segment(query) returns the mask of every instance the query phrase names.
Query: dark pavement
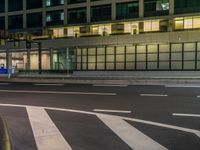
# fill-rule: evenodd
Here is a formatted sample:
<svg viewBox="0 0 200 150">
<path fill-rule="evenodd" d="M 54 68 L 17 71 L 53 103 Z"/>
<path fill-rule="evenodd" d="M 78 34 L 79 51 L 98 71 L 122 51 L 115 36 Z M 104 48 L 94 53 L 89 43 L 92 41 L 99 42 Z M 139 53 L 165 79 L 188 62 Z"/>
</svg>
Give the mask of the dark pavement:
<svg viewBox="0 0 200 150">
<path fill-rule="evenodd" d="M 13 145 L 16 150 L 32 150 L 37 149 L 37 141 L 34 136 L 34 132 L 31 126 L 30 119 L 27 113 L 27 107 L 23 105 L 45 107 L 45 111 L 73 150 L 127 150 L 132 149 L 135 145 L 135 150 L 139 149 L 136 143 L 136 147 L 133 140 L 128 140 L 125 138 L 128 134 L 121 136 L 123 133 L 114 129 L 103 122 L 96 113 L 107 114 L 114 116 L 119 116 L 125 118 L 120 118 L 132 127 L 138 130 L 139 135 L 143 134 L 158 144 L 170 150 L 200 150 L 200 138 L 195 133 L 200 130 L 200 98 L 196 97 L 200 95 L 200 87 L 175 87 L 155 86 L 151 85 L 145 86 L 117 86 L 108 85 L 104 86 L 100 85 L 80 84 L 57 84 L 9 83 L 0 83 L 0 113 L 4 116 L 7 122 Z M 110 110 L 116 110 L 131 111 L 131 113 L 115 112 L 107 112 Z M 15 104 L 21 106 L 3 106 L 2 104 Z M 134 121 L 126 120 L 125 117 L 139 120 Z M 94 109 L 99 109 L 105 112 L 95 112 Z M 142 138 L 139 136 L 133 136 L 140 141 Z M 148 150 L 157 149 L 150 145 Z M 184 116 L 175 116 L 174 113 L 179 113 Z M 117 121 L 113 121 L 113 125 L 117 125 Z M 147 145 L 145 140 L 142 145 Z M 77 109 L 84 112 L 76 112 Z M 183 129 L 189 129 L 188 133 Z M 63 111 L 59 108 L 68 109 Z M 49 107 L 57 109 L 49 109 Z M 166 124 L 166 127 L 161 126 Z M 95 114 L 88 114 L 91 112 Z M 150 123 L 144 121 L 151 121 Z"/>
</svg>

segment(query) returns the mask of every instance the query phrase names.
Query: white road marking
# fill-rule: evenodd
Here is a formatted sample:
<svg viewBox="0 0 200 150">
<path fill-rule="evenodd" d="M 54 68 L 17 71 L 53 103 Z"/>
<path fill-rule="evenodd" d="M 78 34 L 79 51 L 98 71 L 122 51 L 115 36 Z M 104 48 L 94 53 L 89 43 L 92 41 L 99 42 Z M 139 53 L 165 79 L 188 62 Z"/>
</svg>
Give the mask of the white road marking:
<svg viewBox="0 0 200 150">
<path fill-rule="evenodd" d="M 174 87 L 177 88 L 175 87 L 180 88 L 200 88 L 200 85 L 166 85 L 164 86 L 168 88 L 172 87 L 172 88 Z"/>
<path fill-rule="evenodd" d="M 30 122 L 33 132 L 38 150 L 72 150 L 72 149 L 68 143 L 67 143 L 62 135 L 51 119 L 47 113 L 43 108 L 33 107 L 26 107 L 27 111 Z"/>
<path fill-rule="evenodd" d="M 63 86 L 65 84 L 34 84 L 32 85 L 39 86 Z"/>
<path fill-rule="evenodd" d="M 176 113 L 171 114 L 174 116 L 178 116 L 189 117 L 200 117 L 200 114 L 184 114 Z"/>
<path fill-rule="evenodd" d="M 125 121 L 118 117 L 106 115 L 97 115 L 98 118 L 103 122 L 116 134 L 127 144 L 133 149 L 136 150 L 166 150 L 168 149 L 164 147 L 158 143 L 141 132 L 129 124 Z"/>
<path fill-rule="evenodd" d="M 0 85 L 10 85 L 12 83 L 0 83 Z"/>
<path fill-rule="evenodd" d="M 150 125 L 166 128 L 170 129 L 177 130 L 190 133 L 197 135 L 200 139 L 200 131 L 195 129 L 186 128 L 172 125 L 150 121 L 139 119 L 132 118 L 128 117 L 119 116 L 115 115 L 110 115 L 108 116 L 113 116 L 118 117 L 124 120 L 136 122 L 145 124 Z M 49 107 L 33 106 L 25 105 L 9 104 L 0 104 L 0 106 L 9 107 L 18 107 L 22 108 L 31 107 L 37 107 L 47 109 L 49 110 L 60 111 L 70 112 L 84 114 L 89 115 L 93 115 L 95 116 L 100 115 L 104 115 L 106 114 L 92 112 L 86 111 L 77 110 L 69 109 L 59 108 Z"/>
<path fill-rule="evenodd" d="M 90 92 L 92 93 L 88 92 L 66 92 L 50 91 L 36 91 L 20 90 L 0 90 L 0 92 L 11 93 L 28 93 L 43 94 L 64 94 L 79 95 L 101 95 L 110 96 L 114 96 L 118 94 L 116 93 L 97 93 L 93 92 L 95 93 Z"/>
<path fill-rule="evenodd" d="M 120 110 L 113 110 L 99 109 L 95 109 L 92 111 L 99 112 L 107 112 L 120 113 L 131 113 L 133 111 Z"/>
<path fill-rule="evenodd" d="M 140 94 L 140 96 L 147 97 L 167 97 L 169 95 L 156 94 Z"/>
<path fill-rule="evenodd" d="M 95 84 L 92 86 L 99 87 L 127 87 L 129 85 L 120 85 L 110 84 L 111 85 L 104 84 L 106 85 L 102 84 L 102 85 Z"/>
</svg>

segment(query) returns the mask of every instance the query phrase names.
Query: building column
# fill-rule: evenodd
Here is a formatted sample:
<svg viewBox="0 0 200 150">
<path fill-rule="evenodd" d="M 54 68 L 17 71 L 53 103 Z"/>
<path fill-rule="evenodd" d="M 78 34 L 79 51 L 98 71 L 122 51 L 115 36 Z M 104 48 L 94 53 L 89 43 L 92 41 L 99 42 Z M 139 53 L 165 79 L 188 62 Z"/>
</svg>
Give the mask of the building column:
<svg viewBox="0 0 200 150">
<path fill-rule="evenodd" d="M 26 21 L 27 23 L 27 17 L 25 12 L 23 15 L 23 28 L 26 29 L 27 25 Z M 23 0 L 23 11 L 26 12 L 26 0 Z"/>
<path fill-rule="evenodd" d="M 86 9 L 87 13 L 86 12 L 87 16 L 86 15 L 87 19 L 87 23 L 90 23 L 91 21 L 91 13 L 90 4 L 90 0 L 87 0 L 87 11 Z"/>
<path fill-rule="evenodd" d="M 143 18 L 144 16 L 144 0 L 139 0 L 139 18 Z"/>
<path fill-rule="evenodd" d="M 8 0 L 5 0 L 5 29 L 8 30 Z"/>
<path fill-rule="evenodd" d="M 46 5 L 45 1 L 43 1 L 43 7 L 42 12 L 42 16 L 43 20 L 42 18 L 43 22 L 42 24 L 44 28 L 45 26 L 46 28 L 46 13 L 45 9 Z"/>
<path fill-rule="evenodd" d="M 173 15 L 174 13 L 174 0 L 169 0 L 169 15 Z"/>
<path fill-rule="evenodd" d="M 112 1 L 112 7 L 111 11 L 112 17 L 111 15 L 112 19 L 112 20 L 116 20 L 116 2 L 114 1 Z"/>
<path fill-rule="evenodd" d="M 6 68 L 8 69 L 12 69 L 12 54 L 8 48 L 6 51 Z"/>
<path fill-rule="evenodd" d="M 53 55 L 53 50 L 54 49 L 50 48 L 50 70 L 53 70 L 54 68 Z"/>
<path fill-rule="evenodd" d="M 30 58 L 30 48 L 28 48 L 27 51 L 27 55 L 26 66 L 26 70 L 30 70 L 31 69 Z"/>
</svg>

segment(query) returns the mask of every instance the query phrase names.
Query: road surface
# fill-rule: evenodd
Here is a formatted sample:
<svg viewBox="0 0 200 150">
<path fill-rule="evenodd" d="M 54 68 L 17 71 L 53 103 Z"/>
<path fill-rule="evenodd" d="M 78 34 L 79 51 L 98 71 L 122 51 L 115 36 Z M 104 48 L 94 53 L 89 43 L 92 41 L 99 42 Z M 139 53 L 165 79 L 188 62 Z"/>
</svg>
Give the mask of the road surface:
<svg viewBox="0 0 200 150">
<path fill-rule="evenodd" d="M 139 85 L 132 86 L 126 85 L 101 85 L 67 84 L 51 84 L 29 83 L 0 83 L 0 112 L 6 120 L 13 145 L 16 150 L 110 150 L 168 150 L 200 150 L 200 86 L 184 85 L 143 86 Z"/>
</svg>

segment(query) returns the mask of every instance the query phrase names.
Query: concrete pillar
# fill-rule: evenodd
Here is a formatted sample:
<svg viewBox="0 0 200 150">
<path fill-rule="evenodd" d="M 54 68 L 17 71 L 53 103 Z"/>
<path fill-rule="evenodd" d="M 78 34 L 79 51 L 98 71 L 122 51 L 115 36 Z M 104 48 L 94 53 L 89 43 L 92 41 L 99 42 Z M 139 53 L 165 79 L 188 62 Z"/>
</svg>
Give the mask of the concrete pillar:
<svg viewBox="0 0 200 150">
<path fill-rule="evenodd" d="M 6 68 L 8 69 L 12 69 L 12 54 L 8 48 L 6 51 Z"/>
<path fill-rule="evenodd" d="M 144 16 L 144 0 L 139 0 L 139 18 L 143 18 Z"/>
<path fill-rule="evenodd" d="M 26 70 L 30 70 L 31 69 L 30 58 L 30 48 L 28 48 L 27 51 L 27 59 L 26 66 Z"/>
<path fill-rule="evenodd" d="M 5 28 L 7 31 L 8 27 L 8 0 L 5 0 Z"/>
<path fill-rule="evenodd" d="M 111 14 L 112 12 L 112 17 L 111 15 L 112 19 L 112 20 L 116 20 L 116 2 L 114 1 L 112 1 L 112 7 L 111 12 L 112 10 Z"/>
<path fill-rule="evenodd" d="M 87 23 L 90 23 L 91 21 L 91 13 L 90 4 L 90 0 L 87 0 L 87 11 L 86 9 L 87 13 Z"/>
<path fill-rule="evenodd" d="M 169 15 L 173 15 L 174 13 L 174 0 L 169 0 Z"/>
<path fill-rule="evenodd" d="M 50 70 L 53 70 L 54 68 L 53 55 L 53 50 L 54 49 L 50 48 Z"/>
<path fill-rule="evenodd" d="M 27 17 L 25 12 L 23 15 L 23 28 L 25 29 L 27 26 L 26 21 L 27 23 Z M 23 0 L 23 11 L 26 12 L 26 0 Z"/>
<path fill-rule="evenodd" d="M 42 23 L 44 28 L 45 26 L 46 28 L 46 13 L 45 9 L 46 5 L 45 1 L 43 1 L 43 7 L 42 12 L 43 20 L 42 18 L 43 22 L 44 23 Z"/>
</svg>

